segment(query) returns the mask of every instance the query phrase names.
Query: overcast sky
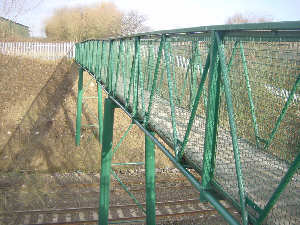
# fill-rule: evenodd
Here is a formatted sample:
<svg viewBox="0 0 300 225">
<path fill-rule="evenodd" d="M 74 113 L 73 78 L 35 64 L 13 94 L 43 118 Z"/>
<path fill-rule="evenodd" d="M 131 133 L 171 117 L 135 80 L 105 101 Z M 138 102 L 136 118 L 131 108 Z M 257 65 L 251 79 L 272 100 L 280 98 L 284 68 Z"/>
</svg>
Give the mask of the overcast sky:
<svg viewBox="0 0 300 225">
<path fill-rule="evenodd" d="M 285 21 L 300 20 L 300 0 L 215 0 L 109 0 L 114 3 L 118 8 L 123 11 L 135 10 L 147 17 L 147 25 L 154 30 L 169 29 L 187 27 L 193 27 L 197 26 L 223 24 L 228 17 L 239 12 L 249 14 L 255 14 L 259 16 L 264 16 L 271 17 L 276 21 Z M 29 13 L 16 19 L 18 22 L 30 27 L 33 36 L 44 36 L 44 21 L 51 16 L 56 9 L 63 7 L 71 7 L 83 5 L 87 6 L 101 3 L 101 0 L 44 0 L 40 5 Z"/>
</svg>

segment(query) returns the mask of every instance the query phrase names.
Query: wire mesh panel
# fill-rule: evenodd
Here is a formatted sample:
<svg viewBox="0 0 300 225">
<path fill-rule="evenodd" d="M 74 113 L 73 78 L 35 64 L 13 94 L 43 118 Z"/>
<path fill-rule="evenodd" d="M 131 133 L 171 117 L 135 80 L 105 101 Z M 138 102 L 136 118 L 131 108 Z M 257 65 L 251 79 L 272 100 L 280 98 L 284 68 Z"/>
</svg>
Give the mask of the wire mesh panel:
<svg viewBox="0 0 300 225">
<path fill-rule="evenodd" d="M 300 38 L 299 23 L 271 23 L 228 26 L 204 27 L 189 29 L 150 33 L 116 39 L 81 42 L 76 45 L 76 61 L 87 70 L 102 84 L 113 99 L 121 104 L 125 110 L 148 131 L 154 131 L 174 150 L 173 157 L 183 165 L 189 165 L 202 175 L 201 184 L 204 190 L 213 189 L 232 202 L 234 206 L 240 210 L 243 224 L 247 224 L 248 220 L 256 224 L 300 224 L 299 214 L 300 204 L 299 144 L 300 112 L 299 104 L 300 98 L 300 65 L 299 42 Z"/>
<path fill-rule="evenodd" d="M 262 209 L 264 208 L 287 171 L 299 151 L 299 123 L 299 87 L 293 95 L 292 91 L 299 77 L 300 62 L 299 51 L 299 43 L 286 41 L 282 38 L 276 41 L 258 40 L 249 40 L 245 41 L 231 37 L 224 40 L 229 63 L 231 54 L 233 55 L 229 74 L 236 122 L 241 162 L 248 203 L 248 210 L 258 216 L 258 212 L 253 209 L 252 201 Z M 235 169 L 230 136 L 226 105 L 223 94 L 221 92 L 220 122 L 218 138 L 219 142 L 216 163 L 216 179 L 228 193 L 238 199 Z M 299 214 L 300 192 L 292 182 L 287 188 L 267 220 L 271 224 L 293 224 L 300 221 L 295 215 Z M 294 180 L 299 182 L 299 173 L 295 173 Z M 224 132 L 228 133 L 225 139 Z M 283 112 L 286 106 L 287 111 Z"/>
</svg>

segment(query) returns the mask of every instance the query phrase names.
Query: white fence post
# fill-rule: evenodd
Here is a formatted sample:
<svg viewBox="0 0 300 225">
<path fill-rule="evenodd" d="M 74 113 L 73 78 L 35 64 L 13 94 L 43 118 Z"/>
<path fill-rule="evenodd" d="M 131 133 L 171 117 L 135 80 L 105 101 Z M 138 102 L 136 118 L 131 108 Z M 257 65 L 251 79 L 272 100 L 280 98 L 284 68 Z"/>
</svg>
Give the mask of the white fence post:
<svg viewBox="0 0 300 225">
<path fill-rule="evenodd" d="M 47 60 L 58 60 L 64 57 L 71 59 L 75 57 L 75 53 L 74 42 L 44 42 L 46 43 L 40 42 L 0 42 L 0 54 L 16 56 L 23 56 L 42 59 Z"/>
</svg>

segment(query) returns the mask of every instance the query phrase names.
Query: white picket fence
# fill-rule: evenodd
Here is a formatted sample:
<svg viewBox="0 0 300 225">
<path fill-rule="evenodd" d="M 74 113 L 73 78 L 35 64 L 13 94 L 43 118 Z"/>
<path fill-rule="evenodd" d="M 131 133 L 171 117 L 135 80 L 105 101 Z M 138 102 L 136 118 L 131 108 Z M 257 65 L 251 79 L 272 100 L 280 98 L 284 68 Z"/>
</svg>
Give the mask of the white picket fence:
<svg viewBox="0 0 300 225">
<path fill-rule="evenodd" d="M 71 59 L 75 57 L 75 43 L 73 42 L 0 42 L 0 54 L 16 56 L 22 56 L 36 58 L 46 60 L 58 60 L 64 57 Z"/>
</svg>

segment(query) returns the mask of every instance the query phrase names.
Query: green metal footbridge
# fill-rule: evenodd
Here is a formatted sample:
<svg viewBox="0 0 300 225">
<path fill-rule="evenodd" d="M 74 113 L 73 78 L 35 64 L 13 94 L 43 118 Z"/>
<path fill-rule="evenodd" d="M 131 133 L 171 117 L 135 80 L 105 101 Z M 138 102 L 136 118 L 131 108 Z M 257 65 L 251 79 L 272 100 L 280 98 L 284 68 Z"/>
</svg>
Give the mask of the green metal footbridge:
<svg viewBox="0 0 300 225">
<path fill-rule="evenodd" d="M 112 146 L 114 113 L 114 108 L 121 108 L 133 121 L 124 135 L 126 135 L 134 123 L 145 133 L 146 203 L 147 224 L 155 224 L 155 144 L 164 153 L 200 193 L 199 201 L 209 201 L 230 224 L 300 224 L 300 71 L 300 21 L 288 22 L 230 25 L 210 26 L 152 32 L 103 40 L 88 40 L 76 44 L 76 61 L 80 67 L 79 72 L 76 138 L 76 145 L 80 143 L 81 116 L 83 87 L 83 71 L 87 71 L 97 82 L 98 94 L 99 140 L 102 144 L 99 224 L 108 224 L 109 197 L 112 156 L 117 148 Z M 241 213 L 239 218 L 230 214 L 221 203 L 219 199 L 225 199 Z M 104 118 L 102 118 L 102 89 L 108 94 L 104 107 Z M 190 173 L 191 168 L 201 175 L 200 181 Z"/>
</svg>

